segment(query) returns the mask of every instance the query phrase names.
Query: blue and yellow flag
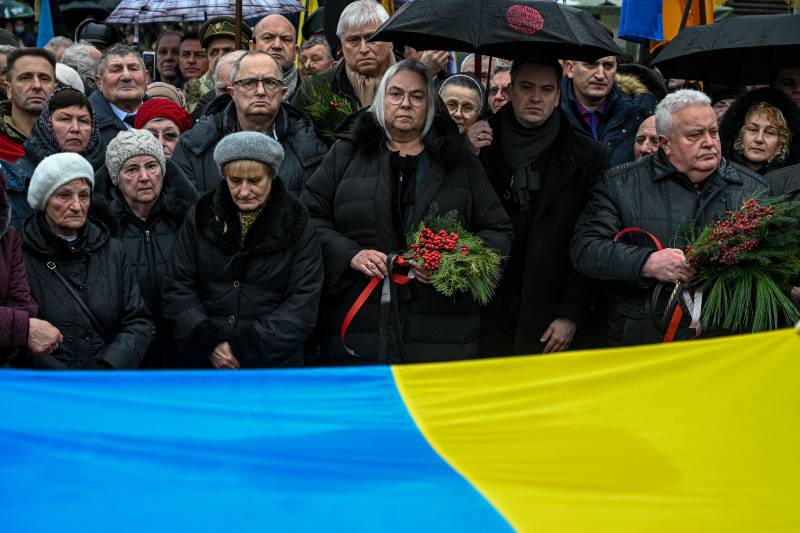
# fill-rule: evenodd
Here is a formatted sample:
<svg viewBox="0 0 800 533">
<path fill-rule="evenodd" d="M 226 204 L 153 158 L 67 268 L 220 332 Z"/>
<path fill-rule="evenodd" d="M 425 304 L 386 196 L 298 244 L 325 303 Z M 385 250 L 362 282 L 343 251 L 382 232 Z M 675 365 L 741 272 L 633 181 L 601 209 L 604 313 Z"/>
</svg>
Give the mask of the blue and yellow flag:
<svg viewBox="0 0 800 533">
<path fill-rule="evenodd" d="M 654 41 L 656 46 L 661 46 L 674 39 L 678 32 L 682 18 L 689 0 L 623 0 L 621 10 L 618 34 L 620 38 L 636 42 Z M 692 0 L 685 27 L 709 24 L 714 23 L 714 7 L 723 4 L 726 0 Z"/>
<path fill-rule="evenodd" d="M 689 532 L 800 532 L 800 470 L 797 413 L 800 399 L 800 334 L 787 330 L 762 334 L 642 347 L 454 363 L 385 367 L 225 372 L 0 372 L 0 496 L 3 533 L 48 531 L 119 532 L 407 531 L 684 533 Z"/>
</svg>

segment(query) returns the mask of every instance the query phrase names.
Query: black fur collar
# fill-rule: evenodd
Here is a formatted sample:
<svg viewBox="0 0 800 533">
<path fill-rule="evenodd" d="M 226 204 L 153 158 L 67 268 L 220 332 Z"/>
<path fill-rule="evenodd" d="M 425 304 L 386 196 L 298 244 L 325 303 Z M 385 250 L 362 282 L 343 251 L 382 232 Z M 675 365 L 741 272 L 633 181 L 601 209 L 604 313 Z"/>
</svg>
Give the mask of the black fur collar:
<svg viewBox="0 0 800 533">
<path fill-rule="evenodd" d="M 227 252 L 233 254 L 243 252 L 258 254 L 265 254 L 288 248 L 299 242 L 308 222 L 308 215 L 304 208 L 292 195 L 287 192 L 282 181 L 276 177 L 273 181 L 270 193 L 261 213 L 249 231 L 244 242 L 240 246 L 240 228 L 237 209 L 230 195 L 227 183 L 224 179 L 215 190 L 206 194 L 199 200 L 196 210 L 196 222 L 198 230 L 202 235 Z"/>
</svg>

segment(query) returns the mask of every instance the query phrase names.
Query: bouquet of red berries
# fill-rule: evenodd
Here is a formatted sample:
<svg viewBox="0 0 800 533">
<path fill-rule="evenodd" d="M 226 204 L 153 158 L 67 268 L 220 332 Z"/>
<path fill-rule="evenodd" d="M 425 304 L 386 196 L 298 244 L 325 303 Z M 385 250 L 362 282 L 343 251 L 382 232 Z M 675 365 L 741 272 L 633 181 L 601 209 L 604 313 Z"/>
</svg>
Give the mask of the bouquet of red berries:
<svg viewBox="0 0 800 533">
<path fill-rule="evenodd" d="M 764 331 L 795 324 L 800 318 L 800 313 L 788 294 L 794 282 L 793 278 L 800 273 L 800 202 L 782 198 L 760 201 L 754 198 L 745 201 L 737 210 L 724 212 L 714 223 L 707 226 L 696 235 L 691 224 L 688 225 L 688 244 L 685 249 L 686 261 L 699 272 L 692 284 L 704 292 L 701 323 L 704 328 L 720 327 L 734 331 Z"/>
<path fill-rule="evenodd" d="M 409 236 L 410 248 L 402 257 L 407 260 L 412 260 L 431 273 L 431 282 L 435 290 L 447 296 L 452 296 L 460 292 L 469 292 L 477 302 L 484 306 L 490 301 L 501 276 L 501 257 L 493 250 L 485 245 L 480 237 L 464 229 L 456 210 L 441 216 L 434 207 Z"/>
</svg>

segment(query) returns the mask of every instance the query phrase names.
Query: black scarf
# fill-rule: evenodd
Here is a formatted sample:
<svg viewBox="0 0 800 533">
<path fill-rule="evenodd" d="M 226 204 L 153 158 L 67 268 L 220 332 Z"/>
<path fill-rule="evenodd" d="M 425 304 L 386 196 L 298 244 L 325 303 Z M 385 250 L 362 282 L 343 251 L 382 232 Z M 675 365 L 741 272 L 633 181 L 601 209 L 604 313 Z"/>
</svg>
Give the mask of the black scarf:
<svg viewBox="0 0 800 533">
<path fill-rule="evenodd" d="M 512 176 L 510 185 L 513 192 L 513 199 L 520 207 L 521 211 L 528 211 L 530 207 L 531 193 L 541 189 L 541 180 L 535 166 L 536 159 L 554 142 L 561 124 L 560 114 L 557 108 L 546 121 L 539 126 L 531 128 L 524 126 L 516 118 L 510 105 L 506 106 L 502 113 L 501 122 L 502 133 L 501 148 L 503 157 L 510 168 Z"/>
</svg>

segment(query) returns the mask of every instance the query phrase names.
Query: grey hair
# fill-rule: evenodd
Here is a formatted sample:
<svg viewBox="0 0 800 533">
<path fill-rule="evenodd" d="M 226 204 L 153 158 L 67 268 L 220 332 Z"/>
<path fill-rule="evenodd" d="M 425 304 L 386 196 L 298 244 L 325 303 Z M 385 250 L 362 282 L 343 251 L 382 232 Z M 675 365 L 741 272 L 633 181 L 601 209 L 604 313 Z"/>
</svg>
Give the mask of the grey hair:
<svg viewBox="0 0 800 533">
<path fill-rule="evenodd" d="M 438 96 L 431 77 L 425 64 L 416 59 L 411 58 L 395 63 L 386 71 L 377 88 L 374 99 L 369 111 L 390 140 L 391 138 L 386 125 L 385 116 L 385 104 L 384 102 L 389 82 L 399 72 L 405 70 L 417 73 L 424 79 L 427 102 L 427 112 L 425 125 L 421 133 L 422 138 L 426 135 L 431 128 L 435 115 Z"/>
<path fill-rule="evenodd" d="M 119 43 L 113 45 L 103 52 L 96 66 L 95 75 L 101 76 L 104 72 L 110 57 L 122 57 L 132 55 L 136 57 L 141 66 L 142 70 L 147 70 L 141 55 L 137 49 L 131 46 Z"/>
<path fill-rule="evenodd" d="M 657 134 L 662 136 L 669 137 L 671 132 L 672 124 L 672 114 L 691 106 L 706 106 L 711 107 L 711 99 L 705 94 L 696 90 L 686 89 L 682 89 L 668 95 L 658 104 L 655 111 L 656 129 Z"/>
<path fill-rule="evenodd" d="M 77 71 L 83 80 L 94 79 L 96 67 L 96 61 L 89 54 L 91 50 L 96 50 L 96 47 L 83 41 L 78 43 L 73 44 L 64 50 L 61 62 Z"/>
<path fill-rule="evenodd" d="M 61 36 L 57 36 L 52 38 L 45 44 L 44 48 L 48 49 L 65 48 L 69 47 L 73 44 L 72 40 L 66 37 Z"/>
<path fill-rule="evenodd" d="M 283 80 L 283 73 L 282 69 L 276 60 L 271 55 L 265 52 L 255 49 L 247 51 L 243 54 L 234 62 L 231 73 L 231 83 L 235 82 L 237 78 L 240 67 L 243 60 L 248 57 L 254 57 L 263 56 L 268 57 L 273 60 L 278 67 L 278 72 L 281 74 L 279 79 Z"/>
<path fill-rule="evenodd" d="M 219 74 L 221 71 L 221 67 L 234 62 L 242 55 L 247 52 L 243 50 L 235 50 L 224 55 L 219 59 L 212 76 L 215 89 L 219 92 L 224 91 L 227 86 L 220 86 Z"/>
<path fill-rule="evenodd" d="M 8 54 L 14 50 L 16 50 L 18 47 L 11 45 L 0 45 L 0 54 Z"/>
<path fill-rule="evenodd" d="M 340 16 L 335 34 L 341 39 L 344 34 L 376 24 L 380 25 L 387 20 L 389 16 L 384 7 L 374 0 L 358 0 L 345 7 Z"/>
<path fill-rule="evenodd" d="M 333 60 L 333 57 L 330 46 L 326 38 L 318 35 L 315 35 L 304 41 L 300 47 L 300 51 L 319 45 L 323 45 L 326 51 L 329 60 Z"/>
<path fill-rule="evenodd" d="M 479 81 L 469 74 L 462 73 L 450 76 L 443 82 L 438 92 L 440 96 L 444 97 L 445 90 L 450 87 L 459 87 L 468 89 L 474 92 L 477 98 L 478 104 L 476 114 L 479 118 L 483 112 L 484 102 L 484 91 Z"/>
</svg>

